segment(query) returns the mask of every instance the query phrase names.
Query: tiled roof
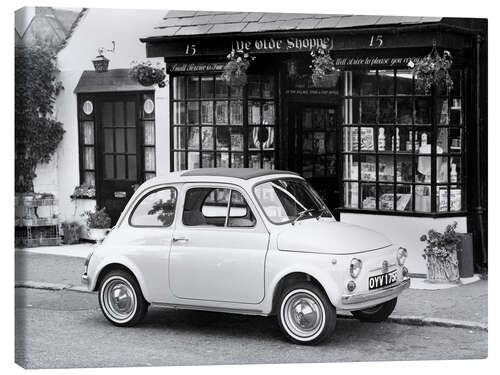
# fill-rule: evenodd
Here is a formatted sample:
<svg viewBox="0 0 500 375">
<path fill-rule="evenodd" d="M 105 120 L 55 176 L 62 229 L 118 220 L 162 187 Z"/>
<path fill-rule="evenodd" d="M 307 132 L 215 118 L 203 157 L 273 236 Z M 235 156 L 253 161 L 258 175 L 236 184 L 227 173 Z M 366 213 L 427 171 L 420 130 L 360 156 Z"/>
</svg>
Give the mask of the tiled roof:
<svg viewBox="0 0 500 375">
<path fill-rule="evenodd" d="M 83 71 L 78 83 L 74 90 L 75 93 L 113 92 L 132 91 L 143 91 L 147 89 L 131 78 L 128 73 L 128 69 L 112 69 L 106 72 Z"/>
<path fill-rule="evenodd" d="M 175 36 L 209 34 L 240 33 L 292 30 L 333 29 L 373 26 L 404 25 L 441 22 L 442 18 L 436 17 L 375 16 L 351 15 L 305 14 L 271 13 L 200 11 L 188 11 L 172 10 L 167 13 L 159 24 L 155 27 L 153 33 L 148 37 Z"/>
</svg>

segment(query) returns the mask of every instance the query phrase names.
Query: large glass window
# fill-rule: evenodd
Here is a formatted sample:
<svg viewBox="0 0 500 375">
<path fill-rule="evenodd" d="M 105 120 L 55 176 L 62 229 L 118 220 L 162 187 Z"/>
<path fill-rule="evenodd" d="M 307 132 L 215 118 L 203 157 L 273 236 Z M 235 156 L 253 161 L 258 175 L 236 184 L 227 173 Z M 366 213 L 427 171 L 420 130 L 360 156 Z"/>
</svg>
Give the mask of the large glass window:
<svg viewBox="0 0 500 375">
<path fill-rule="evenodd" d="M 172 77 L 173 99 L 173 150 L 174 170 L 178 170 L 205 167 L 249 167 L 273 169 L 275 164 L 276 114 L 276 106 L 274 80 L 273 76 L 249 76 L 248 85 L 244 88 L 228 87 L 219 75 L 191 75 Z"/>
<path fill-rule="evenodd" d="M 411 74 L 406 70 L 391 70 L 345 71 L 343 143 L 343 155 L 344 207 L 357 209 L 417 212 L 445 212 L 460 211 L 464 210 L 463 143 L 464 120 L 463 113 L 463 72 L 453 71 L 454 88 L 449 92 L 445 89 L 437 89 L 428 94 L 418 90 Z"/>
</svg>

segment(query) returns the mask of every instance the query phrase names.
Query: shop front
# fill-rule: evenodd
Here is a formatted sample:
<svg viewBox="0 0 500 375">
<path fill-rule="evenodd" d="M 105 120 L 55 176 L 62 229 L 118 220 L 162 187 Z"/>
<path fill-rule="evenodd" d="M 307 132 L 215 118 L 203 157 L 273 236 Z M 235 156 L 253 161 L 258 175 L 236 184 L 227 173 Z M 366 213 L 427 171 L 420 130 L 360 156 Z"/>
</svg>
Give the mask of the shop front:
<svg viewBox="0 0 500 375">
<path fill-rule="evenodd" d="M 431 228 L 439 230 L 456 220 L 460 231 L 474 233 L 476 265 L 486 263 L 486 155 L 477 152 L 486 142 L 485 88 L 480 86 L 485 80 L 484 30 L 477 31 L 478 23 L 462 21 L 448 22 L 444 19 L 421 19 L 379 24 L 382 17 L 360 18 L 356 27 L 304 27 L 311 15 L 296 20 L 297 27 L 284 31 L 264 22 L 251 12 L 240 21 L 229 22 L 232 12 L 216 23 L 217 14 L 169 13 L 153 36 L 144 39 L 148 57 L 164 57 L 169 74 L 170 98 L 170 170 L 211 167 L 285 169 L 298 172 L 312 183 L 339 220 L 380 230 L 410 250 L 409 267 L 412 273 L 426 273 L 419 236 Z M 437 86 L 427 92 L 419 88 L 407 64 L 427 55 L 434 45 L 440 53 L 448 49 L 453 57 L 451 76 L 454 84 L 452 90 Z M 228 54 L 232 49 L 243 50 L 255 57 L 249 68 L 247 84 L 242 87 L 228 86 L 221 76 Z M 332 75 L 319 86 L 311 80 L 311 52 L 322 46 L 328 48 L 340 73 Z M 235 27 L 251 19 L 257 20 Z"/>
</svg>

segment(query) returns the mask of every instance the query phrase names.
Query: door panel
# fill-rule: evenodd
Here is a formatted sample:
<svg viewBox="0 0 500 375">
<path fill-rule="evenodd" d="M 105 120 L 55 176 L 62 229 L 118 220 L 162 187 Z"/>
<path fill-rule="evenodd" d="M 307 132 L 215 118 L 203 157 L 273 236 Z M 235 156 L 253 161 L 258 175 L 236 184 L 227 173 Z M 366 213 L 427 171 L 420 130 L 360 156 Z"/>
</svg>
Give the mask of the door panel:
<svg viewBox="0 0 500 375">
<path fill-rule="evenodd" d="M 101 164 L 100 173 L 100 185 L 98 203 L 99 207 L 105 207 L 111 217 L 114 224 L 134 191 L 134 185 L 139 183 L 142 172 L 141 156 L 139 151 L 141 147 L 138 123 L 137 95 L 111 95 L 101 98 L 98 102 L 99 113 L 97 117 L 97 126 L 101 142 L 98 151 L 98 159 Z"/>
<path fill-rule="evenodd" d="M 257 304 L 264 298 L 264 274 L 269 234 L 258 218 L 255 228 L 239 228 L 202 225 L 198 226 L 186 226 L 178 218 L 170 254 L 169 267 L 169 279 L 170 287 L 174 295 L 180 298 L 226 302 Z M 251 210 L 255 213 L 255 208 L 249 203 Z M 189 188 L 185 188 L 183 197 Z"/>
</svg>

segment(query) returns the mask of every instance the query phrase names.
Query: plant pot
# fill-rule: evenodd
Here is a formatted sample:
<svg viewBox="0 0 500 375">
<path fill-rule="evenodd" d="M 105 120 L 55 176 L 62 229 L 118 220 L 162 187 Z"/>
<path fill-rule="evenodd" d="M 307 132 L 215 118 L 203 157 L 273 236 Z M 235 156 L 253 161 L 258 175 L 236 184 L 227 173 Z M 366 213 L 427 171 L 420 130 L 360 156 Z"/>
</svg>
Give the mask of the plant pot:
<svg viewBox="0 0 500 375">
<path fill-rule="evenodd" d="M 334 72 L 329 74 L 321 75 L 322 76 L 313 74 L 312 77 L 313 85 L 318 88 L 332 88 L 337 86 L 338 81 L 340 77 L 341 72 L 337 70 L 337 71 Z"/>
<path fill-rule="evenodd" d="M 147 87 L 155 84 L 155 80 L 150 76 L 144 76 L 140 78 L 138 78 L 138 82 L 142 85 Z"/>
<path fill-rule="evenodd" d="M 108 228 L 89 228 L 88 230 L 89 236 L 90 238 L 98 243 L 102 242 L 106 236 L 109 230 Z"/>
<path fill-rule="evenodd" d="M 108 71 L 109 59 L 108 59 L 104 56 L 100 55 L 95 58 L 97 59 L 92 60 L 94 67 L 96 72 L 106 72 Z"/>
<path fill-rule="evenodd" d="M 457 253 L 456 251 L 452 251 L 448 257 L 439 257 L 432 254 L 426 255 L 427 271 L 427 281 L 432 282 L 457 282 L 460 280 L 458 264 Z"/>
</svg>

